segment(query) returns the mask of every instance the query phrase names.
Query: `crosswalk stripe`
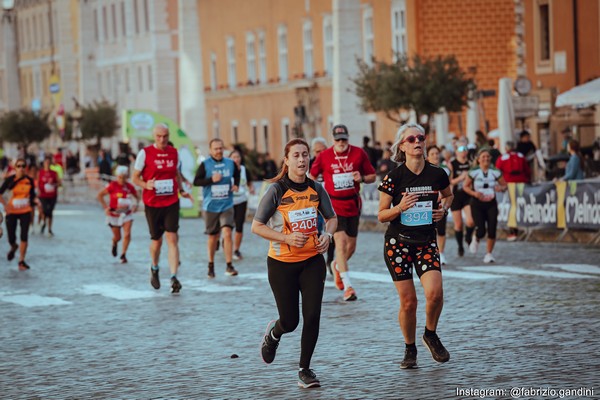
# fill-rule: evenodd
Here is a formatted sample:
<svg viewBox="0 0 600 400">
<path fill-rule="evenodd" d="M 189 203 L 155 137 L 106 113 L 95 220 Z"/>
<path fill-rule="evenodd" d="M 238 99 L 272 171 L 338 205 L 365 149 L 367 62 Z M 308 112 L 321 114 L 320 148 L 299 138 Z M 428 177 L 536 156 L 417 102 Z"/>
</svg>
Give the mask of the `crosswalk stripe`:
<svg viewBox="0 0 600 400">
<path fill-rule="evenodd" d="M 507 266 L 493 266 L 490 265 L 486 266 L 476 266 L 464 267 L 464 269 L 481 272 L 491 272 L 510 275 L 525 275 L 538 276 L 548 278 L 579 279 L 592 279 L 596 278 L 595 276 L 566 272 L 546 270 L 541 271 L 533 269 L 527 269 L 519 267 Z"/>
<path fill-rule="evenodd" d="M 547 268 L 556 268 L 564 270 L 571 272 L 575 272 L 587 274 L 600 274 L 600 266 L 591 265 L 585 264 L 542 264 L 542 267 Z"/>
<path fill-rule="evenodd" d="M 155 293 L 149 290 L 136 290 L 109 283 L 107 284 L 96 284 L 84 285 L 80 292 L 89 295 L 99 295 L 118 300 L 126 300 L 155 297 Z"/>
</svg>

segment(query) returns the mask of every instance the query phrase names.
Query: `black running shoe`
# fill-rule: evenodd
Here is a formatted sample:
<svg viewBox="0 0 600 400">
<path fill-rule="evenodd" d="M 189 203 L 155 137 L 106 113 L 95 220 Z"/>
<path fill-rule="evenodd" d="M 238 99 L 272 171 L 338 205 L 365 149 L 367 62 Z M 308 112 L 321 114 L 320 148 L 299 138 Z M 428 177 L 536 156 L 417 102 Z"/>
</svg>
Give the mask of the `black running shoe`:
<svg viewBox="0 0 600 400">
<path fill-rule="evenodd" d="M 450 360 L 450 356 L 448 352 L 441 342 L 438 336 L 434 333 L 432 336 L 427 336 L 424 334 L 422 338 L 423 342 L 428 349 L 431 353 L 433 359 L 439 363 L 444 363 Z"/>
<path fill-rule="evenodd" d="M 25 271 L 30 269 L 30 266 L 24 261 L 20 261 L 18 267 L 20 271 Z"/>
<path fill-rule="evenodd" d="M 238 271 L 232 266 L 228 266 L 226 269 L 225 274 L 229 276 L 236 276 L 238 275 Z"/>
<path fill-rule="evenodd" d="M 176 277 L 172 277 L 171 280 L 171 293 L 174 294 L 179 294 L 180 290 L 181 290 L 182 286 L 181 284 Z"/>
<path fill-rule="evenodd" d="M 268 323 L 266 331 L 261 343 L 261 355 L 264 362 L 268 364 L 272 363 L 276 355 L 276 351 L 279 344 L 279 340 L 275 340 L 271 335 L 272 330 L 275 326 L 276 321 L 274 320 Z"/>
<path fill-rule="evenodd" d="M 111 253 L 113 257 L 116 257 L 117 255 L 117 244 L 113 242 L 112 247 Z"/>
<path fill-rule="evenodd" d="M 458 255 L 459 257 L 463 257 L 465 252 L 464 247 L 463 248 L 462 246 L 458 248 Z"/>
<path fill-rule="evenodd" d="M 208 267 L 208 272 L 207 274 L 208 278 L 213 279 L 215 278 L 214 265 L 210 265 L 210 263 Z"/>
<path fill-rule="evenodd" d="M 124 264 L 128 262 L 128 261 L 125 254 L 122 254 L 120 257 L 120 263 Z"/>
<path fill-rule="evenodd" d="M 151 268 L 151 280 L 150 282 L 153 288 L 158 290 L 160 288 L 159 271 L 157 268 L 156 270 Z"/>
<path fill-rule="evenodd" d="M 403 361 L 400 364 L 400 368 L 403 369 L 414 369 L 418 368 L 417 361 L 417 354 L 416 347 L 414 350 L 407 348 L 406 347 Z"/>
<path fill-rule="evenodd" d="M 14 259 L 15 257 L 15 253 L 19 246 L 15 245 L 10 247 L 12 248 L 8 251 L 7 256 L 7 260 L 10 261 Z"/>
<path fill-rule="evenodd" d="M 52 230 L 49 230 L 48 233 L 50 236 L 54 236 L 54 234 Z"/>
<path fill-rule="evenodd" d="M 316 376 L 313 370 L 304 368 L 299 371 L 298 376 L 299 374 L 298 386 L 305 388 L 316 388 L 320 387 L 320 382 Z"/>
</svg>

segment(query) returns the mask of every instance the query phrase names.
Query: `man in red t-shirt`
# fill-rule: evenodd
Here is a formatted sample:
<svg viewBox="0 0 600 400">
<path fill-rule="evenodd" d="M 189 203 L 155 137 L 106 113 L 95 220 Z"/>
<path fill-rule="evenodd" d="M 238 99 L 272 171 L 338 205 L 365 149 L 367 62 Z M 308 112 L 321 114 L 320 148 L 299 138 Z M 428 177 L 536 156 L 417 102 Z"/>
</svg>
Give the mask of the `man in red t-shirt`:
<svg viewBox="0 0 600 400">
<path fill-rule="evenodd" d="M 156 289 L 160 289 L 159 270 L 158 265 L 163 234 L 165 234 L 168 248 L 168 257 L 171 273 L 171 293 L 178 294 L 182 286 L 176 276 L 179 264 L 178 234 L 179 222 L 179 195 L 186 198 L 192 199 L 189 193 L 185 192 L 181 187 L 182 178 L 179 168 L 179 158 L 177 149 L 169 145 L 169 130 L 167 125 L 159 124 L 154 127 L 153 133 L 155 144 L 146 147 L 139 152 L 135 162 L 132 182 L 143 189 L 142 196 L 145 207 L 145 212 L 151 237 L 150 253 L 152 262 L 151 269 L 151 285 Z"/>
<path fill-rule="evenodd" d="M 336 259 L 331 263 L 337 289 L 344 290 L 344 300 L 349 301 L 356 300 L 356 293 L 351 284 L 348 268 L 348 261 L 355 251 L 361 207 L 360 190 L 360 183 L 373 183 L 376 178 L 376 172 L 369 160 L 368 156 L 363 149 L 349 144 L 349 137 L 348 128 L 344 125 L 335 125 L 332 130 L 334 145 L 320 153 L 314 162 L 310 170 L 310 175 L 312 179 L 322 173 L 324 186 L 331 199 L 333 207 L 338 217 L 338 226 L 334 238 Z"/>
</svg>

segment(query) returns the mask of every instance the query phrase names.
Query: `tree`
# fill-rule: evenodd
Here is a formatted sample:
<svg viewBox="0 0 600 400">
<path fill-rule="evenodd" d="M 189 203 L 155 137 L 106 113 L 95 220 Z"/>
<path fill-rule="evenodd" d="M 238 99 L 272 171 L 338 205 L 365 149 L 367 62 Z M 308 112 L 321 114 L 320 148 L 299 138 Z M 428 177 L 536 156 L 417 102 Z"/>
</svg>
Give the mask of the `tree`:
<svg viewBox="0 0 600 400">
<path fill-rule="evenodd" d="M 454 56 L 439 56 L 432 58 L 424 58 L 417 55 L 410 59 L 405 56 L 398 55 L 396 62 L 390 64 L 375 60 L 371 66 L 358 59 L 359 74 L 352 80 L 355 85 L 355 93 L 361 100 L 361 109 L 366 112 L 382 112 L 390 119 L 399 123 L 403 122 L 400 115 L 403 111 L 414 110 L 417 115 L 417 121 L 421 115 L 431 116 L 443 108 L 450 112 L 461 111 L 466 104 L 469 91 L 474 89 L 474 83 L 473 78 L 460 68 L 458 62 Z"/>
<path fill-rule="evenodd" d="M 34 143 L 38 143 L 44 140 L 50 136 L 51 132 L 48 122 L 48 113 L 34 113 L 32 110 L 22 109 L 21 110 L 9 111 L 0 118 L 0 136 L 3 141 L 16 143 L 27 149 L 30 144 Z"/>
<path fill-rule="evenodd" d="M 100 139 L 104 137 L 112 137 L 120 126 L 118 122 L 118 116 L 116 108 L 116 104 L 112 104 L 106 101 L 94 102 L 93 104 L 82 107 L 82 115 L 80 125 L 82 139 L 96 139 L 97 145 L 100 145 Z"/>
</svg>

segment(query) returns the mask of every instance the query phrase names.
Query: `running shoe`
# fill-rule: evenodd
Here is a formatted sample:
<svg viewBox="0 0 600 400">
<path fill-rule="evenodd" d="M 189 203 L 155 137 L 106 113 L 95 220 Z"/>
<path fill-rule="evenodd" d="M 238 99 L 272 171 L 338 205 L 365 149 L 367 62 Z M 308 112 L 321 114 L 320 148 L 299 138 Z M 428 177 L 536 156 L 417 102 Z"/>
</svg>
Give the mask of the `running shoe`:
<svg viewBox="0 0 600 400">
<path fill-rule="evenodd" d="M 403 361 L 400 364 L 400 368 L 403 369 L 414 369 L 418 368 L 417 361 L 417 354 L 416 347 L 414 350 L 407 348 L 406 347 Z"/>
<path fill-rule="evenodd" d="M 19 270 L 21 271 L 25 271 L 30 269 L 30 266 L 24 261 L 20 261 L 18 267 Z"/>
<path fill-rule="evenodd" d="M 215 278 L 214 265 L 210 265 L 210 263 L 208 267 L 208 272 L 207 274 L 208 278 L 212 279 Z"/>
<path fill-rule="evenodd" d="M 181 284 L 176 277 L 172 277 L 171 280 L 171 293 L 174 294 L 179 294 L 180 290 L 181 290 L 182 286 Z"/>
<path fill-rule="evenodd" d="M 153 288 L 158 290 L 160 288 L 159 271 L 157 268 L 156 270 L 151 268 L 151 280 L 150 282 Z"/>
<path fill-rule="evenodd" d="M 122 254 L 120 257 L 120 263 L 123 264 L 127 263 L 128 261 L 125 254 Z"/>
<path fill-rule="evenodd" d="M 298 386 L 305 388 L 316 388 L 320 387 L 320 382 L 316 376 L 313 370 L 303 368 L 299 370 L 298 376 L 299 374 Z"/>
<path fill-rule="evenodd" d="M 463 245 L 462 247 L 461 245 L 458 249 L 458 255 L 459 257 L 463 257 L 465 252 Z"/>
<path fill-rule="evenodd" d="M 238 261 L 243 259 L 243 257 L 239 250 L 235 250 L 233 254 L 233 260 Z"/>
<path fill-rule="evenodd" d="M 232 266 L 228 266 L 226 269 L 225 274 L 229 276 L 236 276 L 238 275 L 238 271 Z"/>
<path fill-rule="evenodd" d="M 495 259 L 491 253 L 486 253 L 483 260 L 484 263 L 494 263 L 495 261 Z"/>
<path fill-rule="evenodd" d="M 332 269 L 332 262 L 327 262 L 326 264 L 329 274 L 333 276 L 334 275 Z"/>
<path fill-rule="evenodd" d="M 44 234 L 45 229 L 46 227 L 46 223 L 44 222 L 41 226 L 40 230 L 40 234 Z"/>
<path fill-rule="evenodd" d="M 266 330 L 261 343 L 261 356 L 263 360 L 267 365 L 273 362 L 276 355 L 276 351 L 279 344 L 279 340 L 275 340 L 272 336 L 271 333 L 275 326 L 277 320 L 273 320 L 268 323 Z"/>
<path fill-rule="evenodd" d="M 517 235 L 513 234 L 507 236 L 507 241 L 512 242 L 516 241 L 517 239 Z"/>
<path fill-rule="evenodd" d="M 432 357 L 435 361 L 439 363 L 443 363 L 449 361 L 450 357 L 448 352 L 441 342 L 439 338 L 435 332 L 432 336 L 426 336 L 425 333 L 422 337 L 423 342 L 428 349 L 431 353 Z"/>
<path fill-rule="evenodd" d="M 117 255 L 117 244 L 113 242 L 112 247 L 111 253 L 113 257 L 116 257 Z"/>
<path fill-rule="evenodd" d="M 441 265 L 446 265 L 447 262 L 446 259 L 445 255 L 442 253 L 440 253 L 440 261 Z"/>
<path fill-rule="evenodd" d="M 12 248 L 8 251 L 7 256 L 7 260 L 10 261 L 14 259 L 16 250 L 19 248 L 17 247 L 19 246 L 15 245 L 10 247 Z"/>
<path fill-rule="evenodd" d="M 49 230 L 48 232 L 49 236 L 54 236 L 54 234 L 52 230 Z"/>
<path fill-rule="evenodd" d="M 334 277 L 334 281 L 336 286 L 339 290 L 344 290 L 344 285 L 339 272 L 337 268 L 337 264 L 336 260 L 332 260 L 332 268 Z"/>
<path fill-rule="evenodd" d="M 469 250 L 471 254 L 476 254 L 478 250 L 479 245 L 479 241 L 476 239 L 474 240 L 472 240 L 469 246 Z"/>
<path fill-rule="evenodd" d="M 348 287 L 345 291 L 343 297 L 344 301 L 353 301 L 357 300 L 356 292 L 355 291 L 352 287 Z"/>
</svg>

